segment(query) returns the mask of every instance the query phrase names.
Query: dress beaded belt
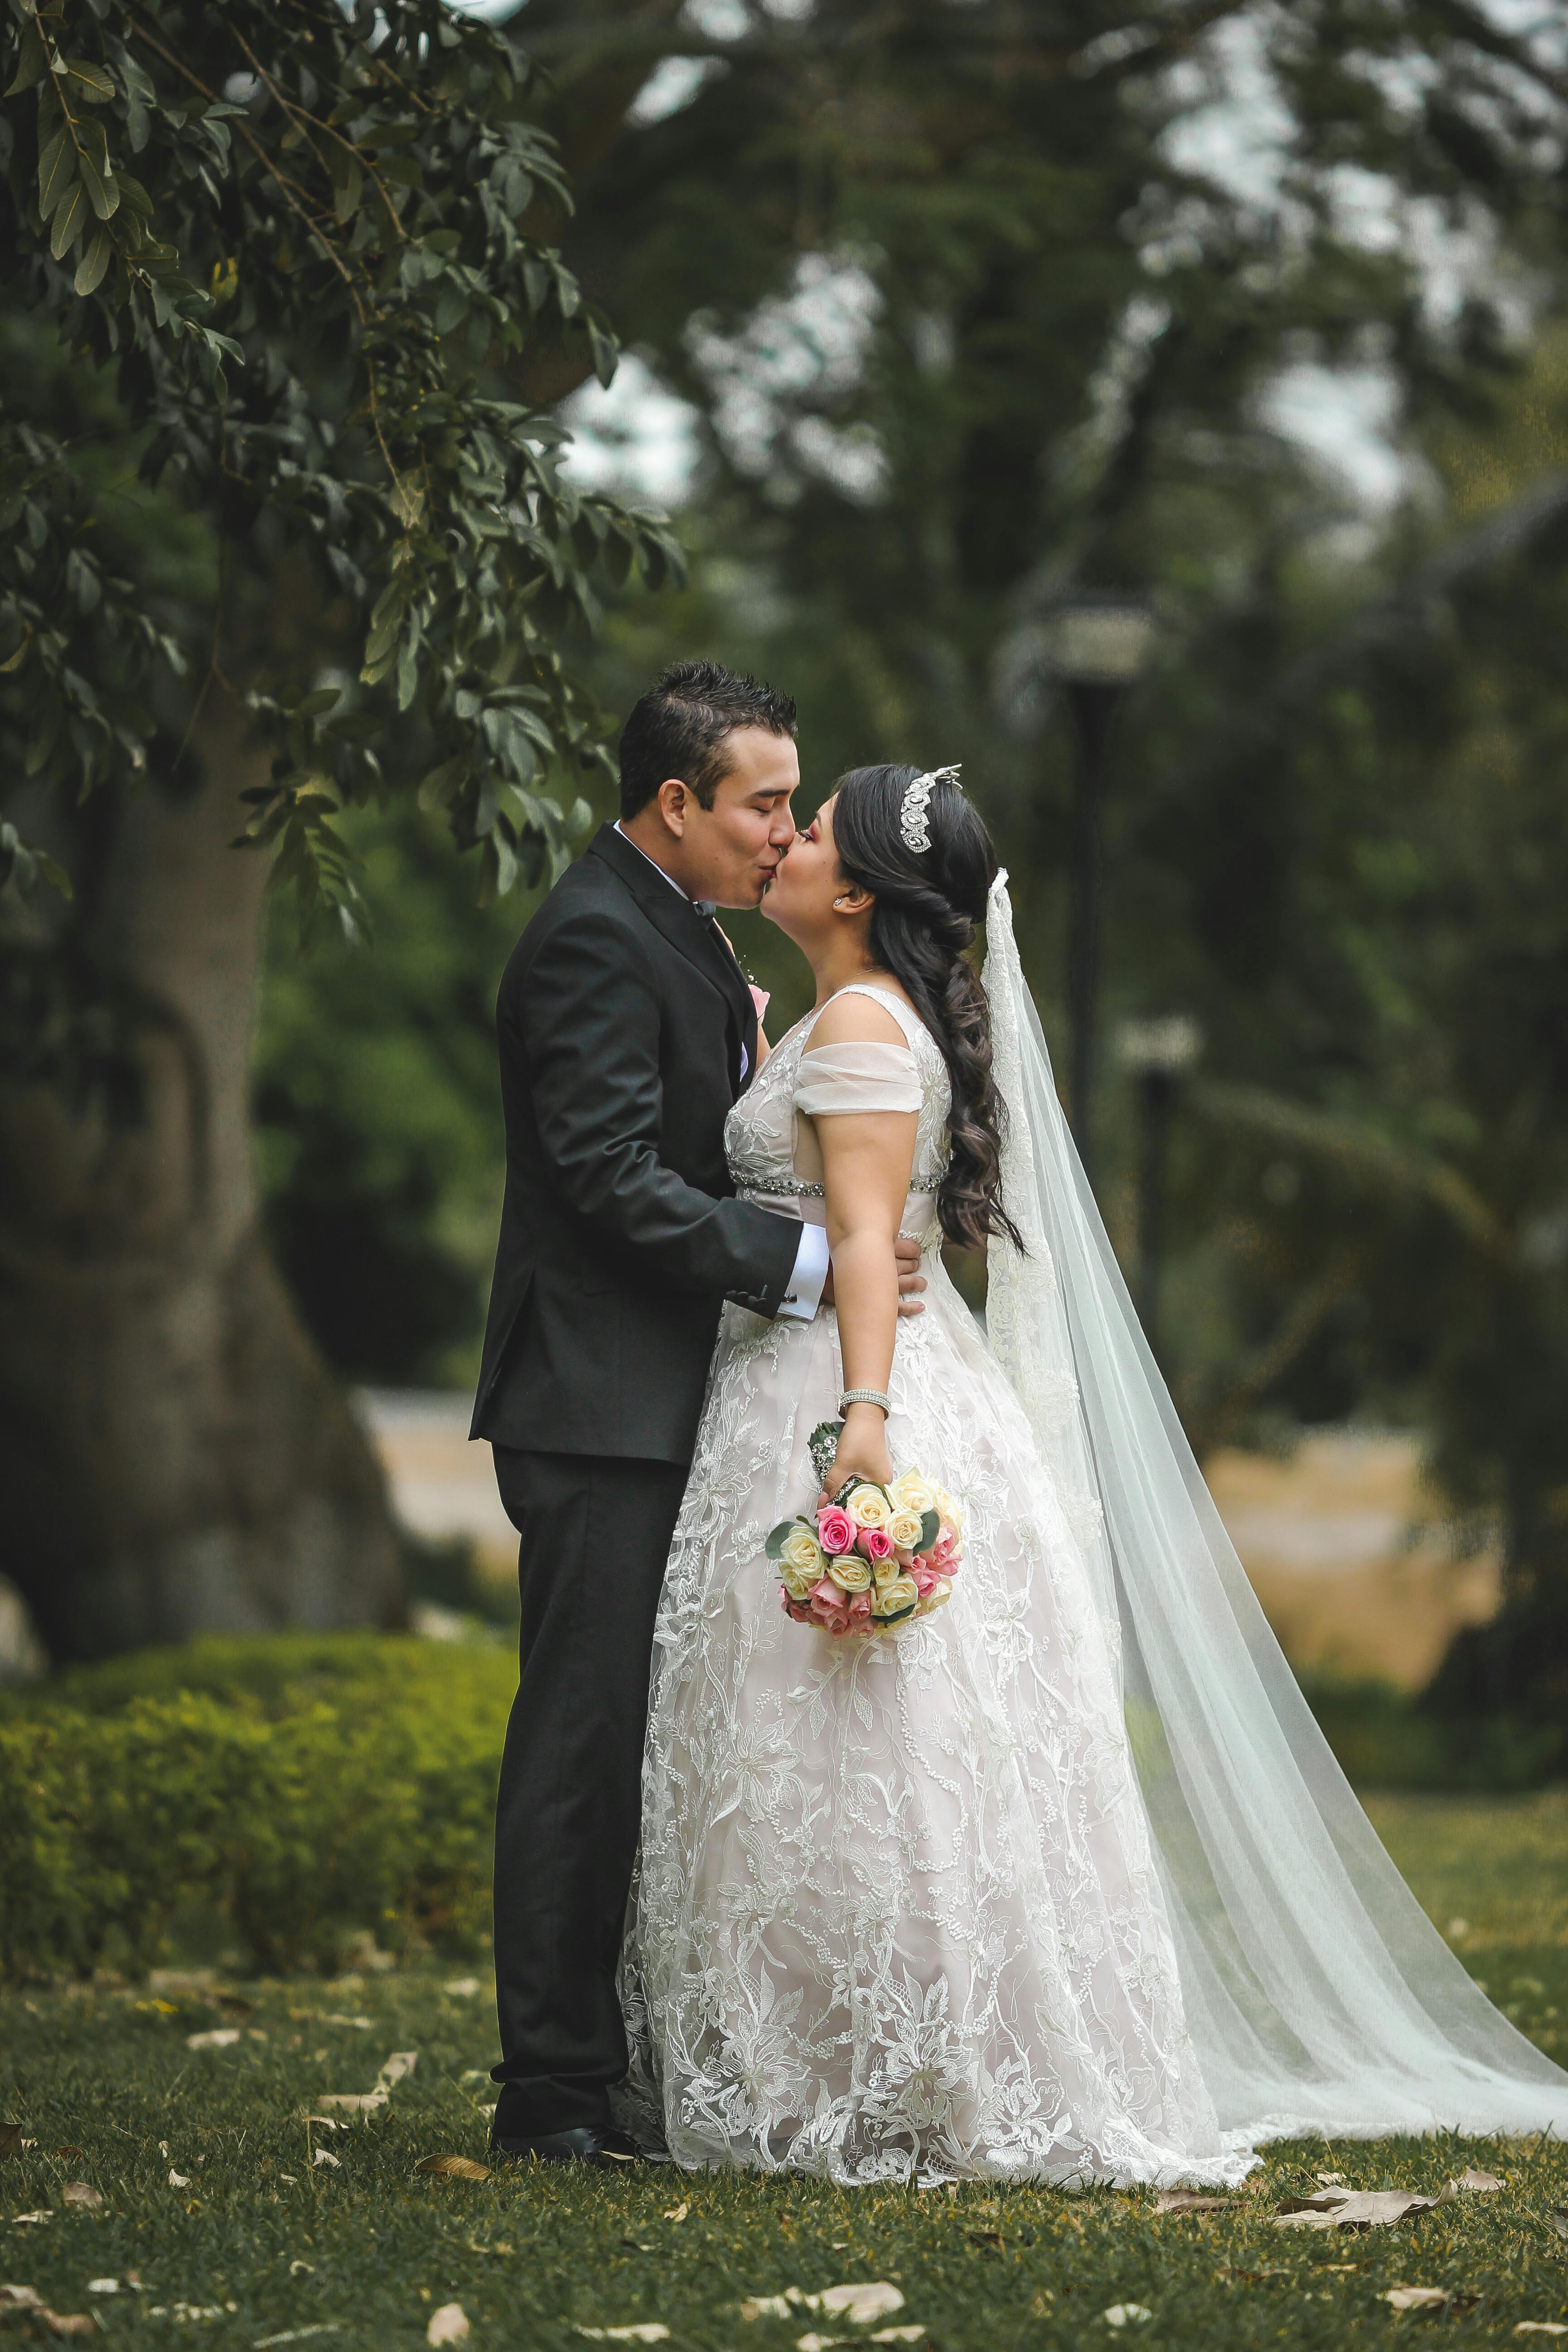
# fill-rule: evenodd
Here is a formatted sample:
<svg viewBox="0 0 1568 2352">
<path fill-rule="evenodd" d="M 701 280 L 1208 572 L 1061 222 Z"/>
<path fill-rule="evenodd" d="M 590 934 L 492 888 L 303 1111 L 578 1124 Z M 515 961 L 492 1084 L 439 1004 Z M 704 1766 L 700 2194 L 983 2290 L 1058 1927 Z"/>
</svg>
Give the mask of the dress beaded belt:
<svg viewBox="0 0 1568 2352">
<path fill-rule="evenodd" d="M 782 1196 L 825 1197 L 825 1185 L 821 1182 L 806 1182 L 792 1179 L 754 1176 L 742 1176 L 736 1179 L 738 1190 Z M 939 1191 L 942 1181 L 941 1176 L 912 1181 L 908 1191 L 919 1193 L 933 1193 Z"/>
</svg>

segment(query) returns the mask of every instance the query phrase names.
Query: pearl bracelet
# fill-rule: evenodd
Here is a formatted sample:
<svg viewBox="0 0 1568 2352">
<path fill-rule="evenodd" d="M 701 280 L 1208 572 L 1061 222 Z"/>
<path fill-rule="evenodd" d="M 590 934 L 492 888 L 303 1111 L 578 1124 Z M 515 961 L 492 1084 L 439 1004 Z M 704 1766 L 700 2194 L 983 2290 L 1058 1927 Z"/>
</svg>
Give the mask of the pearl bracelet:
<svg viewBox="0 0 1568 2352">
<path fill-rule="evenodd" d="M 841 1414 L 848 1404 L 862 1402 L 879 1406 L 885 1416 L 890 1416 L 892 1409 L 891 1400 L 887 1394 L 869 1388 L 858 1388 L 845 1391 L 839 1398 L 839 1411 Z"/>
</svg>

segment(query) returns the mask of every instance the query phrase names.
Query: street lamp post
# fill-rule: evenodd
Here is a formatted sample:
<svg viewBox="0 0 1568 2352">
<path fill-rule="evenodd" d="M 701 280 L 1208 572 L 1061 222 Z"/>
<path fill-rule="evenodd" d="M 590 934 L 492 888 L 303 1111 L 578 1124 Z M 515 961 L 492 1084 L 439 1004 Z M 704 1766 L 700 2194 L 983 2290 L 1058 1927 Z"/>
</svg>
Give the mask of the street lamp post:
<svg viewBox="0 0 1568 2352">
<path fill-rule="evenodd" d="M 1173 1014 L 1121 1024 L 1117 1039 L 1119 1059 L 1138 1083 L 1141 1123 L 1138 1220 L 1138 1308 L 1150 1346 L 1159 1354 L 1157 1332 L 1163 1249 L 1163 1218 L 1169 1140 L 1173 1111 L 1182 1081 L 1201 1055 L 1204 1040 L 1200 1024 L 1187 1015 Z"/>
<path fill-rule="evenodd" d="M 1075 721 L 1079 751 L 1075 782 L 1072 860 L 1073 878 L 1068 968 L 1068 994 L 1071 1034 L 1070 1116 L 1079 1151 L 1087 1168 L 1091 1167 L 1093 1094 L 1096 1070 L 1102 879 L 1101 810 L 1111 735 L 1117 715 L 1149 658 L 1154 636 L 1154 617 L 1143 604 L 1124 596 L 1094 595 L 1059 604 L 1046 617 L 1042 635 L 1047 663 L 1064 688 Z"/>
</svg>

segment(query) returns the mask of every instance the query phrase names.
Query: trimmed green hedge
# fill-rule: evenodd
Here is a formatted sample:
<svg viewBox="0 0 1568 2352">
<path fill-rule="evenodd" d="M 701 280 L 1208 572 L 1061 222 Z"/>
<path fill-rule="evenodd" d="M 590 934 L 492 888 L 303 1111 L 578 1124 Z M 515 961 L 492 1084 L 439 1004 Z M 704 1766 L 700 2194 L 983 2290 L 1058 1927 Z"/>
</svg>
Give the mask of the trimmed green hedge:
<svg viewBox="0 0 1568 2352">
<path fill-rule="evenodd" d="M 0 1976 L 152 1965 L 193 1919 L 226 1921 L 225 1938 L 260 1974 L 337 1964 L 347 1935 L 370 1930 L 386 1949 L 474 1949 L 489 1925 L 494 1786 L 517 1670 L 508 1654 L 381 1634 L 205 1640 L 74 1671 L 8 1698 L 0 1717 Z"/>
</svg>

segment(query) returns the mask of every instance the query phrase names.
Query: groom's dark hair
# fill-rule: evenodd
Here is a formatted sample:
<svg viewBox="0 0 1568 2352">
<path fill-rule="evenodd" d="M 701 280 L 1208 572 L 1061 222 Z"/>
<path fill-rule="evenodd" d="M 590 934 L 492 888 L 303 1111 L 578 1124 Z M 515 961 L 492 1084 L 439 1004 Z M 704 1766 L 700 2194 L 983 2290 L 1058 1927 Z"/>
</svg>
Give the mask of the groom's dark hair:
<svg viewBox="0 0 1568 2352">
<path fill-rule="evenodd" d="M 632 708 L 620 740 L 621 818 L 634 817 L 654 796 L 664 780 L 677 777 L 692 788 L 704 809 L 712 807 L 718 784 L 730 766 L 724 748 L 728 736 L 739 729 L 760 727 L 775 735 L 794 737 L 797 723 L 795 699 L 748 676 L 735 673 L 714 662 L 697 660 L 668 667 Z"/>
</svg>

